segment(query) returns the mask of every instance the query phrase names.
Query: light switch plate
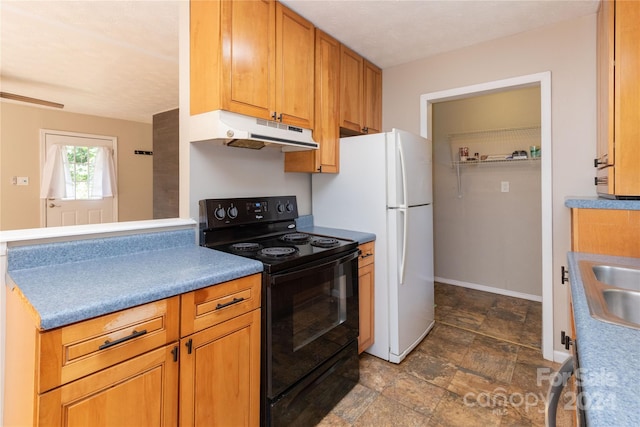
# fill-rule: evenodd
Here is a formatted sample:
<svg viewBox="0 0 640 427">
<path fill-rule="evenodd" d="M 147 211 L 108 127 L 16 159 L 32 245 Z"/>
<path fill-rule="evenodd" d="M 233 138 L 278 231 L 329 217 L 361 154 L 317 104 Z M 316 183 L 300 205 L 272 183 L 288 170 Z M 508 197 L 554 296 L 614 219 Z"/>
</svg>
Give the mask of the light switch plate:
<svg viewBox="0 0 640 427">
<path fill-rule="evenodd" d="M 502 181 L 501 184 L 501 192 L 509 192 L 510 190 L 509 186 L 509 182 L 507 181 Z"/>
</svg>

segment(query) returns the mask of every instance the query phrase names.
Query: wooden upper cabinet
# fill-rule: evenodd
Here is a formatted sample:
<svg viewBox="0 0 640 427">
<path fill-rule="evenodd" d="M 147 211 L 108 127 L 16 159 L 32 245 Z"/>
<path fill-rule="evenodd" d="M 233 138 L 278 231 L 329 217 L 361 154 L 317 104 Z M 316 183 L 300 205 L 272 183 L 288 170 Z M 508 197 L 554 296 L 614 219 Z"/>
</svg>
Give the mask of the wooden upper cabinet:
<svg viewBox="0 0 640 427">
<path fill-rule="evenodd" d="M 193 0 L 191 4 L 191 66 L 190 71 L 191 115 L 221 109 L 269 120 L 278 120 L 284 123 L 307 128 L 313 128 L 314 38 L 314 25 L 273 0 L 238 1 L 204 0 Z"/>
<path fill-rule="evenodd" d="M 364 59 L 363 64 L 363 133 L 380 133 L 382 129 L 381 117 L 382 119 L 382 72 L 378 67 Z"/>
<path fill-rule="evenodd" d="M 320 30 L 316 28 L 315 47 L 315 124 L 313 134 L 314 140 L 319 143 L 319 149 L 306 151 L 290 152 L 285 153 L 285 172 L 312 172 L 337 173 L 339 169 L 339 99 L 340 89 L 339 85 L 340 69 L 340 44 L 337 40 Z"/>
<path fill-rule="evenodd" d="M 275 6 L 272 1 L 258 0 L 260 1 L 222 1 L 222 10 L 221 31 L 222 35 L 223 93 L 223 103 L 226 109 L 256 117 L 269 118 L 273 108 L 275 95 L 273 70 L 275 62 L 274 51 L 274 28 Z"/>
<path fill-rule="evenodd" d="M 198 0 L 190 2 L 191 24 L 190 30 L 191 60 L 190 72 L 191 115 L 221 109 L 266 119 L 270 119 L 275 103 L 275 77 L 273 73 L 275 66 L 275 4 L 269 0 L 241 1 Z"/>
<path fill-rule="evenodd" d="M 313 24 L 295 13 L 278 2 L 276 6 L 276 59 L 275 76 L 276 94 L 274 110 L 279 121 L 313 130 L 314 120 L 314 45 L 315 29 Z"/>
<path fill-rule="evenodd" d="M 601 168 L 597 174 L 600 179 L 599 192 L 619 196 L 640 196 L 640 122 L 637 118 L 640 114 L 640 50 L 640 2 L 632 1 L 612 1 L 604 0 L 601 4 L 598 16 L 598 154 Z"/>
<path fill-rule="evenodd" d="M 382 71 L 376 66 L 345 46 L 341 46 L 340 99 L 340 121 L 341 133 L 345 135 L 354 135 L 380 132 L 382 127 L 381 121 L 382 111 Z"/>
<path fill-rule="evenodd" d="M 343 45 L 341 45 L 340 54 L 340 127 L 358 134 L 362 132 L 363 104 L 363 59 L 360 55 Z"/>
</svg>

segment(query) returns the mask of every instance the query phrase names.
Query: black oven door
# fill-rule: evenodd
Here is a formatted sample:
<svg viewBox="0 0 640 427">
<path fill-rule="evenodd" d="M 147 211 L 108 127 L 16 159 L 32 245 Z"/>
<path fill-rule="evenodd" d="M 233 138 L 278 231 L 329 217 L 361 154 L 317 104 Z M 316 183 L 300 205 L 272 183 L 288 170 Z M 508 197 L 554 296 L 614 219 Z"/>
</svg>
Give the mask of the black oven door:
<svg viewBox="0 0 640 427">
<path fill-rule="evenodd" d="M 266 380 L 267 396 L 271 399 L 276 397 L 303 378 L 350 343 L 357 339 L 358 333 L 358 250 L 337 257 L 290 271 L 267 276 L 266 303 Z"/>
</svg>

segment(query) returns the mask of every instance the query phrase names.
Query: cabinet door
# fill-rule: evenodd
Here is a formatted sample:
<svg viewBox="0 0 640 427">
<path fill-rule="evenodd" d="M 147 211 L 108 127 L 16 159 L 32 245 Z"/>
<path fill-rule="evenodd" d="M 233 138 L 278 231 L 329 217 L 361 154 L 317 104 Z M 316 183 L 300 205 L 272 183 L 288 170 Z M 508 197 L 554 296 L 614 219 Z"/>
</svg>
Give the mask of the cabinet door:
<svg viewBox="0 0 640 427">
<path fill-rule="evenodd" d="M 640 1 L 615 1 L 615 74 L 614 78 L 615 86 L 615 102 L 614 106 L 615 116 L 614 132 L 615 146 L 615 195 L 640 195 L 640 81 L 639 77 L 640 71 Z"/>
<path fill-rule="evenodd" d="M 285 172 L 312 172 L 337 173 L 339 168 L 339 103 L 340 45 L 338 41 L 320 30 L 316 28 L 315 55 L 315 118 L 313 134 L 314 140 L 320 144 L 319 150 L 311 150 L 285 153 Z"/>
<path fill-rule="evenodd" d="M 276 57 L 275 78 L 276 98 L 275 109 L 279 121 L 296 126 L 312 129 L 314 124 L 314 25 L 278 2 L 276 6 Z"/>
<path fill-rule="evenodd" d="M 369 134 L 381 132 L 382 125 L 381 121 L 382 115 L 382 71 L 376 66 L 368 61 L 364 60 L 363 65 L 364 69 L 363 80 L 363 132 Z"/>
<path fill-rule="evenodd" d="M 359 268 L 359 325 L 358 352 L 361 353 L 374 343 L 374 264 L 370 264 Z"/>
<path fill-rule="evenodd" d="M 615 3 L 611 1 L 603 1 L 598 13 L 597 30 L 597 84 L 598 112 L 597 157 L 600 169 L 598 173 L 598 178 L 605 178 L 598 188 L 599 192 L 614 194 L 614 183 L 613 168 L 606 166 L 614 164 L 614 137 L 613 133 L 614 113 L 613 105 L 614 101 L 614 7 Z"/>
<path fill-rule="evenodd" d="M 362 127 L 363 113 L 362 109 L 363 89 L 363 58 L 355 52 L 341 44 L 340 69 L 340 127 L 357 134 L 362 133 Z"/>
<path fill-rule="evenodd" d="M 222 88 L 223 109 L 259 118 L 270 119 L 275 103 L 275 77 L 273 72 L 275 63 L 274 47 L 275 33 L 275 3 L 271 0 L 256 0 L 254 1 L 222 1 L 221 12 Z"/>
<path fill-rule="evenodd" d="M 178 374 L 178 363 L 174 359 L 173 350 L 177 351 L 177 343 L 147 353 L 45 393 L 38 398 L 38 418 L 40 426 L 81 426 L 104 427 L 137 426 L 177 426 L 178 412 L 177 408 Z"/>
<path fill-rule="evenodd" d="M 217 426 L 258 426 L 260 417 L 260 310 L 256 309 L 250 312 L 194 334 L 181 340 L 180 382 L 180 425 L 200 427 Z"/>
</svg>

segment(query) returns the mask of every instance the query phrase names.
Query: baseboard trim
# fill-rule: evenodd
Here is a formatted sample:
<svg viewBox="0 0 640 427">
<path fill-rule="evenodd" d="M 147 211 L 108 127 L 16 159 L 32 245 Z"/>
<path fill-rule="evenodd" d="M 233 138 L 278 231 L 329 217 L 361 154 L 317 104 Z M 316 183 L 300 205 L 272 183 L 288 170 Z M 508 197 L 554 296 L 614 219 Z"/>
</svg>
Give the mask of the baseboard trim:
<svg viewBox="0 0 640 427">
<path fill-rule="evenodd" d="M 439 277 L 435 277 L 434 280 L 438 282 L 471 289 L 518 298 L 529 300 L 531 301 L 542 302 L 542 296 L 535 295 L 512 291 L 500 288 L 492 287 L 484 285 L 450 279 Z"/>
<path fill-rule="evenodd" d="M 558 363 L 562 363 L 569 357 L 573 354 L 563 351 L 554 350 L 553 355 L 554 360 L 553 361 Z"/>
</svg>

